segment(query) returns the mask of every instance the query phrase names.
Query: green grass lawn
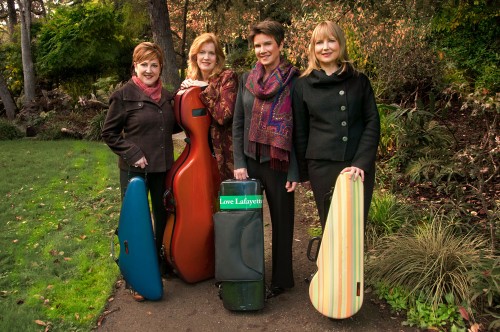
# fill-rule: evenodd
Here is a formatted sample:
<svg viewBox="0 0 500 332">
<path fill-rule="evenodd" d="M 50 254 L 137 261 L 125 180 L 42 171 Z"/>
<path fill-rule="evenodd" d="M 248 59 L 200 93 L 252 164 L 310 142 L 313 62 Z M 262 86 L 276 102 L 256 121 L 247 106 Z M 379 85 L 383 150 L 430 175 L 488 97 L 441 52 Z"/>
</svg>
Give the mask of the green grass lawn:
<svg viewBox="0 0 500 332">
<path fill-rule="evenodd" d="M 119 219 L 120 199 L 117 158 L 103 143 L 80 141 L 42 141 L 20 140 L 16 141 L 0 141 L 0 331 L 44 331 L 48 325 L 50 331 L 88 331 L 94 326 L 110 295 L 119 273 L 118 267 L 110 257 L 110 242 Z"/>
</svg>

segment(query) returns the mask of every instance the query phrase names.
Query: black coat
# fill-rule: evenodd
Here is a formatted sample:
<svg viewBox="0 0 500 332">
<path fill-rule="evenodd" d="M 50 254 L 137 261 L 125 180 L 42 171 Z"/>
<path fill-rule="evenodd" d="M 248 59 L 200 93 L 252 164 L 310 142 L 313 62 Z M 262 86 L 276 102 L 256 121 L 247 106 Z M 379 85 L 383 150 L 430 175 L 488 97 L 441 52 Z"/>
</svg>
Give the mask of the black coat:
<svg viewBox="0 0 500 332">
<path fill-rule="evenodd" d="M 362 169 L 366 172 L 370 172 L 374 164 L 380 136 L 380 121 L 372 87 L 367 77 L 361 73 L 351 69 L 339 75 L 335 74 L 328 76 L 324 71 L 314 70 L 308 76 L 299 78 L 295 86 L 293 97 L 294 127 L 294 143 L 302 181 L 308 180 L 306 159 L 314 159 L 336 161 L 351 161 L 351 165 Z"/>
<path fill-rule="evenodd" d="M 149 165 L 143 170 L 139 168 L 133 168 L 133 172 L 165 172 L 170 169 L 173 163 L 173 144 L 172 135 L 177 129 L 172 104 L 173 97 L 167 90 L 163 89 L 160 101 L 157 103 L 144 94 L 142 90 L 131 80 L 118 90 L 114 92 L 110 98 L 110 105 L 102 132 L 102 137 L 111 150 L 119 156 L 119 169 L 128 170 L 144 155 Z"/>
</svg>

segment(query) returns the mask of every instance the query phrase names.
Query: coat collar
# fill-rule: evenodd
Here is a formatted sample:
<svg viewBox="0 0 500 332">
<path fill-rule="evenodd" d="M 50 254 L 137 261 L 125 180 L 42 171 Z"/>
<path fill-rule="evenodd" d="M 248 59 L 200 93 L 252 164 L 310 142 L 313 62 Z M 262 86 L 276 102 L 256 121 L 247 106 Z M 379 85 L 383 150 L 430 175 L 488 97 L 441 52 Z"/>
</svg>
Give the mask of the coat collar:
<svg viewBox="0 0 500 332">
<path fill-rule="evenodd" d="M 144 94 L 144 93 L 131 79 L 123 86 L 123 101 L 143 101 L 147 100 L 154 103 L 154 101 Z M 165 88 L 163 88 L 161 98 L 157 104 L 161 106 L 166 102 L 172 101 L 173 97 Z"/>
<path fill-rule="evenodd" d="M 320 87 L 321 86 L 327 86 L 345 81 L 346 80 L 353 76 L 353 71 L 349 66 L 346 71 L 340 74 L 334 73 L 329 76 L 322 70 L 314 70 L 307 76 L 308 80 L 311 85 Z"/>
</svg>

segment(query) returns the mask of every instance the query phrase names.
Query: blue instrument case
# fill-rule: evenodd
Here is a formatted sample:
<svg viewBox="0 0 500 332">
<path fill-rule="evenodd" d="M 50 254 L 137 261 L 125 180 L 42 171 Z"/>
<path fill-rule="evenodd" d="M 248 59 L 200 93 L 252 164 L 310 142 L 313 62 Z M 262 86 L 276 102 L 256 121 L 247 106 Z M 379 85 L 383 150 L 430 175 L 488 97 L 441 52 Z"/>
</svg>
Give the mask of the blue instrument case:
<svg viewBox="0 0 500 332">
<path fill-rule="evenodd" d="M 152 223 L 145 181 L 142 177 L 134 177 L 129 182 L 122 204 L 118 228 L 116 232 L 118 236 L 120 249 L 119 257 L 115 259 L 119 267 L 124 279 L 130 287 L 149 300 L 158 300 L 162 298 L 163 292 L 163 286 L 159 266 L 159 261 L 155 243 Z M 112 255 L 114 258 L 114 245 L 112 241 Z"/>
</svg>

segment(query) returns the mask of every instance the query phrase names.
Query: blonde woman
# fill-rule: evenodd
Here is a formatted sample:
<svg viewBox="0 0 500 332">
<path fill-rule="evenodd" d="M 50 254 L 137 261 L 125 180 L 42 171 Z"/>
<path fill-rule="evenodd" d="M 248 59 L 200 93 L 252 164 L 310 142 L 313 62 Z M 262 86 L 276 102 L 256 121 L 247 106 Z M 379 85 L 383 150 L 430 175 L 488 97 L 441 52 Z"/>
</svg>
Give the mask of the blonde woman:
<svg viewBox="0 0 500 332">
<path fill-rule="evenodd" d="M 357 71 L 349 61 L 344 33 L 338 25 L 330 21 L 325 21 L 318 24 L 312 34 L 308 55 L 309 63 L 308 67 L 297 81 L 293 96 L 294 130 L 294 142 L 302 181 L 310 180 L 322 227 L 324 228 L 326 219 L 325 198 L 340 173 L 348 172 L 355 178 L 359 176 L 364 183 L 365 221 L 367 217 L 375 182 L 375 161 L 380 133 L 380 121 L 373 91 L 369 79 L 363 74 Z"/>
<path fill-rule="evenodd" d="M 199 86 L 204 88 L 200 94 L 200 98 L 202 102 L 207 108 L 212 117 L 212 122 L 210 131 L 214 153 L 216 157 L 220 174 L 222 180 L 233 178 L 233 172 L 234 166 L 233 159 L 232 136 L 232 121 L 238 85 L 238 77 L 233 71 L 224 68 L 225 64 L 225 55 L 218 39 L 213 33 L 204 33 L 197 37 L 193 42 L 190 49 L 189 54 L 187 77 L 181 84 L 179 93 L 192 86 Z"/>
</svg>

